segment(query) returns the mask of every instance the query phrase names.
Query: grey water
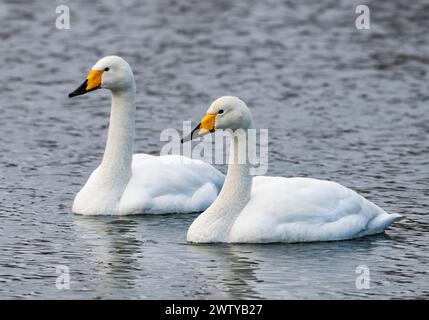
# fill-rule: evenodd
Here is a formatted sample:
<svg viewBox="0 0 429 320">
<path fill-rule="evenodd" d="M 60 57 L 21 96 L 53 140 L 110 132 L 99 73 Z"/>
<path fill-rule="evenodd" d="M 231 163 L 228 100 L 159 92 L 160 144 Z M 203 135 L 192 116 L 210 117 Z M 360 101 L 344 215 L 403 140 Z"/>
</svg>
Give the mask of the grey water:
<svg viewBox="0 0 429 320">
<path fill-rule="evenodd" d="M 136 299 L 140 298 L 241 299 L 260 298 L 283 299 L 400 299 L 429 297 L 428 261 L 429 186 L 429 55 L 429 3 L 425 1 L 367 1 L 371 11 L 370 30 L 358 30 L 355 26 L 357 1 L 212 0 L 208 1 L 149 0 L 145 1 L 61 1 L 1 0 L 0 10 L 0 299 L 67 299 Z M 160 133 L 166 128 L 182 129 L 182 120 L 199 120 L 212 100 L 222 95 L 237 95 L 247 102 L 253 112 L 258 127 L 269 129 L 269 175 L 302 176 L 333 180 L 354 189 L 389 212 L 404 215 L 403 219 L 388 228 L 385 234 L 350 241 L 298 244 L 240 245 L 192 245 L 186 243 L 186 232 L 196 215 L 80 216 L 70 213 L 73 198 L 102 157 L 109 117 L 110 95 L 102 89 L 74 99 L 66 98 L 84 79 L 90 68 L 100 57 L 111 54 L 121 55 L 130 63 L 136 76 L 138 96 L 136 151 L 157 155 L 165 142 L 160 142 Z M 68 4 L 71 13 L 70 29 L 58 30 L 55 24 L 58 4 Z M 58 266 L 70 268 L 70 289 L 57 289 Z M 369 272 L 369 289 L 358 286 L 361 267 Z"/>
</svg>

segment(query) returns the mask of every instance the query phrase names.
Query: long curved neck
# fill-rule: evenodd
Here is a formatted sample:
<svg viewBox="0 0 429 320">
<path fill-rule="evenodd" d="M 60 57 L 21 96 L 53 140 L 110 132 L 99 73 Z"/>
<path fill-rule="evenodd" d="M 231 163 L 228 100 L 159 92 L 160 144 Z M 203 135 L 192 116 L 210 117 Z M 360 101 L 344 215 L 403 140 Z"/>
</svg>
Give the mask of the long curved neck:
<svg viewBox="0 0 429 320">
<path fill-rule="evenodd" d="M 131 169 L 133 153 L 133 146 L 135 130 L 135 86 L 133 82 L 132 87 L 127 90 L 112 91 L 112 100 L 110 120 L 106 146 L 101 166 L 104 169 L 105 173 L 129 175 L 131 174 Z"/>
<path fill-rule="evenodd" d="M 225 180 L 224 185 L 216 201 L 220 203 L 222 201 L 221 205 L 224 206 L 227 200 L 229 205 L 233 205 L 238 208 L 242 209 L 243 204 L 245 205 L 250 198 L 252 178 L 249 173 L 250 168 L 247 159 L 246 149 L 247 141 L 247 132 L 236 136 L 235 133 L 231 138 L 229 164 L 227 174 Z M 234 212 L 235 215 L 240 213 Z"/>
<path fill-rule="evenodd" d="M 229 232 L 236 219 L 248 202 L 250 198 L 252 186 L 252 177 L 249 172 L 250 168 L 246 150 L 248 137 L 246 130 L 239 133 L 235 132 L 231 138 L 229 164 L 227 173 L 223 187 L 219 195 L 209 208 L 198 217 L 191 226 L 188 232 L 188 240 L 195 242 L 223 242 L 227 240 Z M 249 129 L 254 128 L 253 120 Z"/>
</svg>

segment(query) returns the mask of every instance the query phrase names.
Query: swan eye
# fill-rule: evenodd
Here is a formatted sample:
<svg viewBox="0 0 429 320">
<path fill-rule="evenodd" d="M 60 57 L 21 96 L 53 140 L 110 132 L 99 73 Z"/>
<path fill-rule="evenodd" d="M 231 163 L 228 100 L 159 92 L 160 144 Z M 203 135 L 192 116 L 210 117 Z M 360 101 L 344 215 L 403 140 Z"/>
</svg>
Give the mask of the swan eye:
<svg viewBox="0 0 429 320">
<path fill-rule="evenodd" d="M 225 110 L 221 109 L 218 111 L 218 114 L 221 114 L 225 112 L 223 111 Z"/>
<path fill-rule="evenodd" d="M 107 67 L 103 70 L 105 71 L 109 71 L 109 67 Z"/>
</svg>

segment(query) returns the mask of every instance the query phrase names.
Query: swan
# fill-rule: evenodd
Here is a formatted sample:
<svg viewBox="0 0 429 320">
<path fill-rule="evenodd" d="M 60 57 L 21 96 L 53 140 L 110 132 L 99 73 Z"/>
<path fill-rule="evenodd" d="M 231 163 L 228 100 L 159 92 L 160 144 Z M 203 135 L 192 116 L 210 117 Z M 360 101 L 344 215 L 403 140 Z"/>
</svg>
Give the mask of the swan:
<svg viewBox="0 0 429 320">
<path fill-rule="evenodd" d="M 228 170 L 222 190 L 216 200 L 194 220 L 187 232 L 187 241 L 194 243 L 259 243 L 282 242 L 304 242 L 342 240 L 350 239 L 383 232 L 386 227 L 401 217 L 399 214 L 388 214 L 378 206 L 367 200 L 352 190 L 335 182 L 301 177 L 290 178 L 262 176 L 252 177 L 249 172 L 250 166 L 248 161 L 240 161 L 239 154 L 246 140 L 248 129 L 255 129 L 254 122 L 251 112 L 245 103 L 237 97 L 225 96 L 214 101 L 197 127 L 187 136 L 182 139 L 182 143 L 217 130 L 223 129 L 231 132 L 230 156 Z"/>
<path fill-rule="evenodd" d="M 128 63 L 119 56 L 108 56 L 99 60 L 93 67 L 83 84 L 70 94 L 70 98 L 101 88 L 110 89 L 112 96 L 111 110 L 107 141 L 102 162 L 92 173 L 86 183 L 76 196 L 73 203 L 72 211 L 77 214 L 90 215 L 118 215 L 145 213 L 150 214 L 179 213 L 202 212 L 216 199 L 224 180 L 224 175 L 207 163 L 178 155 L 154 156 L 146 154 L 133 154 L 133 149 L 135 125 L 135 94 L 136 88 L 133 73 Z"/>
</svg>

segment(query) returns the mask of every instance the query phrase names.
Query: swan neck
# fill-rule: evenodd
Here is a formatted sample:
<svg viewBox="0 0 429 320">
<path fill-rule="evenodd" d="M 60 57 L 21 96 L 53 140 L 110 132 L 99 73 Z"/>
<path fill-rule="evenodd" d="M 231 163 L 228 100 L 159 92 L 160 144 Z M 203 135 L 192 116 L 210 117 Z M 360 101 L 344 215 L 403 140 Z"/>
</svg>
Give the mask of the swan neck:
<svg viewBox="0 0 429 320">
<path fill-rule="evenodd" d="M 112 90 L 112 99 L 110 119 L 107 141 L 105 150 L 101 166 L 107 168 L 118 170 L 125 170 L 131 172 L 131 168 L 133 152 L 133 146 L 135 130 L 135 85 L 127 90 Z"/>
<path fill-rule="evenodd" d="M 220 193 L 217 198 L 208 209 L 199 216 L 193 223 L 188 231 L 188 240 L 194 242 L 228 242 L 229 233 L 236 219 L 247 204 L 250 199 L 252 184 L 252 177 L 250 174 L 250 166 L 245 152 L 247 144 L 247 131 L 242 131 L 241 134 L 233 133 L 230 140 L 230 155 L 228 169 L 224 184 Z"/>
<path fill-rule="evenodd" d="M 241 133 L 240 134 L 234 133 L 231 138 L 230 148 L 229 163 L 226 177 L 224 187 L 221 192 L 225 191 L 226 192 L 230 192 L 236 189 L 235 193 L 240 193 L 241 196 L 239 197 L 242 201 L 247 200 L 250 196 L 251 179 L 249 162 L 247 160 L 247 134 Z M 244 189 L 240 188 L 237 190 L 238 185 Z"/>
</svg>

